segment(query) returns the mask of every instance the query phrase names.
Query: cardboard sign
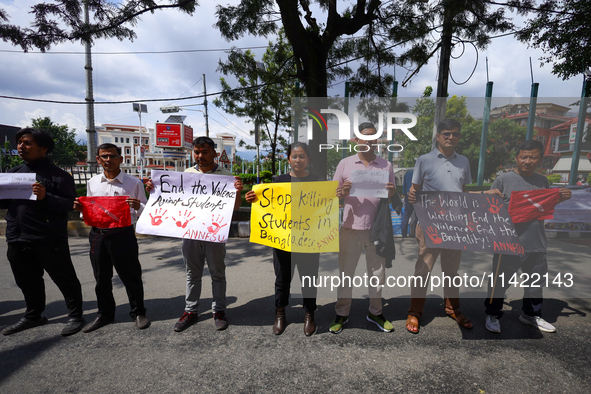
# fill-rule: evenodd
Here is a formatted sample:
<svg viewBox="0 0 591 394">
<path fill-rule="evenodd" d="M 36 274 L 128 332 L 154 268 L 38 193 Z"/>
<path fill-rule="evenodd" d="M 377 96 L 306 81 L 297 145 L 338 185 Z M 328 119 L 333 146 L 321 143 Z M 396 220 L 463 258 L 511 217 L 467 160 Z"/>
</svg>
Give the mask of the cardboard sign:
<svg viewBox="0 0 591 394">
<path fill-rule="evenodd" d="M 223 243 L 227 241 L 236 195 L 233 176 L 227 176 L 186 172 L 158 171 L 152 171 L 152 180 L 155 187 L 137 223 L 136 229 L 138 233 Z"/>
<path fill-rule="evenodd" d="M 298 182 L 255 185 L 252 190 L 257 194 L 257 201 L 252 204 L 250 241 L 286 251 L 304 253 L 339 252 L 339 218 L 338 199 L 335 194 L 339 183 L 333 180 L 324 182 Z"/>
<path fill-rule="evenodd" d="M 453 192 L 417 192 L 417 202 L 413 205 L 421 226 L 425 235 L 425 240 L 428 248 L 456 249 L 505 254 L 523 254 L 524 250 L 517 235 L 507 209 L 499 196 L 494 195 L 476 194 Z"/>
<path fill-rule="evenodd" d="M 87 225 L 103 229 L 110 228 L 117 228 L 131 226 L 131 218 L 130 207 L 126 201 L 129 196 L 105 196 L 93 197 L 79 197 L 79 201 L 82 205 L 84 221 Z"/>
</svg>

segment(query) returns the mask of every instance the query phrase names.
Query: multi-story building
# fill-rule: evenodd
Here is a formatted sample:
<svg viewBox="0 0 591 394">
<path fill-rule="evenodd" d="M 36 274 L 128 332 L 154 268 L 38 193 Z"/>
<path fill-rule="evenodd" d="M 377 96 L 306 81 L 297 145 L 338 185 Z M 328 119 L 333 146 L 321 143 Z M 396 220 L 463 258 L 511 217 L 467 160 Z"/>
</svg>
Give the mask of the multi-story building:
<svg viewBox="0 0 591 394">
<path fill-rule="evenodd" d="M 562 131 L 554 127 L 574 119 L 569 113 L 570 108 L 551 103 L 537 103 L 534 124 L 534 129 L 533 138 L 541 142 L 544 146 L 544 160 L 542 166 L 545 169 L 552 169 L 560 157 L 560 154 L 554 152 L 554 142 L 557 137 L 560 136 Z M 529 103 L 525 104 L 508 104 L 501 107 L 496 107 L 490 111 L 491 121 L 498 119 L 509 119 L 522 126 L 526 127 L 529 116 Z"/>
<path fill-rule="evenodd" d="M 123 158 L 122 169 L 127 173 L 139 177 L 141 154 L 141 149 L 144 149 L 144 176 L 149 176 L 152 170 L 164 170 L 183 171 L 194 163 L 189 150 L 186 150 L 184 155 L 171 155 L 169 150 L 160 148 L 156 146 L 155 132 L 153 128 L 142 127 L 142 134 L 140 138 L 139 126 L 105 124 L 96 127 L 97 133 L 97 146 L 103 143 L 112 143 L 121 148 Z M 211 137 L 214 142 L 216 151 L 221 165 L 228 169 L 234 161 L 236 151 L 234 135 L 227 133 L 221 133 L 216 136 Z M 193 135 L 194 138 L 200 135 Z M 225 151 L 225 155 L 221 152 Z"/>
</svg>

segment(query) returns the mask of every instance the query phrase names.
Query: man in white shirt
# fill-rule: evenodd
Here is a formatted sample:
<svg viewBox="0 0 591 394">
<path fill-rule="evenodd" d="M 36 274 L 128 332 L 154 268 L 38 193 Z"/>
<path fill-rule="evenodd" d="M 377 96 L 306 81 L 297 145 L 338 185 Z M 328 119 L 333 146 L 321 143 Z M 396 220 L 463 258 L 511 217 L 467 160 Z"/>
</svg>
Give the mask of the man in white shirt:
<svg viewBox="0 0 591 394">
<path fill-rule="evenodd" d="M 138 256 L 138 246 L 133 225 L 142 211 L 147 201 L 142 181 L 121 171 L 120 166 L 123 160 L 120 148 L 113 144 L 101 144 L 97 150 L 97 161 L 104 169 L 103 174 L 96 175 L 87 183 L 87 196 L 128 196 L 126 201 L 131 211 L 131 226 L 112 228 L 102 228 L 92 227 L 89 237 L 91 247 L 90 252 L 90 258 L 96 282 L 95 291 L 97 298 L 98 312 L 95 320 L 83 328 L 83 332 L 91 332 L 113 322 L 115 314 L 116 305 L 112 291 L 113 266 L 115 268 L 126 289 L 131 308 L 130 315 L 139 329 L 144 329 L 150 326 L 150 321 L 145 317 L 144 296 L 141 267 Z M 77 198 L 73 206 L 76 210 L 82 212 L 82 205 Z"/>
</svg>

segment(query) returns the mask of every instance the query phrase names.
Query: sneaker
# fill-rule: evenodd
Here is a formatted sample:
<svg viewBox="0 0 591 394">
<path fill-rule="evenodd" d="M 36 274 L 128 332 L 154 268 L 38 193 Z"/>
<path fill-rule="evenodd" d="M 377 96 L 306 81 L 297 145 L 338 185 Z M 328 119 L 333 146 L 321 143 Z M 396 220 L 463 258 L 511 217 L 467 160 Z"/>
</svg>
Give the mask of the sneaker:
<svg viewBox="0 0 591 394">
<path fill-rule="evenodd" d="M 198 321 L 198 314 L 196 313 L 187 312 L 185 311 L 174 327 L 174 331 L 179 332 L 183 331 Z"/>
<path fill-rule="evenodd" d="M 519 318 L 520 321 L 525 324 L 530 325 L 537 328 L 541 331 L 546 332 L 555 332 L 556 328 L 551 324 L 546 321 L 540 316 L 530 316 L 523 314 Z"/>
<path fill-rule="evenodd" d="M 5 328 L 2 332 L 3 335 L 10 335 L 22 331 L 39 326 L 46 324 L 48 321 L 46 317 L 43 317 L 38 320 L 31 320 L 23 317 L 16 323 L 12 325 Z"/>
<path fill-rule="evenodd" d="M 329 331 L 335 334 L 337 334 L 341 332 L 343 328 L 343 327 L 348 321 L 348 316 L 341 316 L 337 315 L 334 320 L 331 324 L 329 328 Z"/>
<path fill-rule="evenodd" d="M 70 318 L 66 324 L 64 326 L 61 332 L 62 337 L 63 336 L 67 336 L 75 334 L 82 330 L 82 329 L 86 323 L 85 319 L 81 317 L 78 318 Z"/>
<path fill-rule="evenodd" d="M 495 333 L 500 333 L 501 331 L 499 319 L 495 316 L 491 315 L 487 315 L 486 317 L 485 328 L 489 331 Z"/>
<path fill-rule="evenodd" d="M 368 312 L 367 319 L 368 321 L 373 323 L 377 325 L 382 331 L 387 332 L 391 332 L 395 329 L 394 328 L 391 323 L 387 320 L 385 318 L 382 314 L 378 315 L 374 315 Z"/>
<path fill-rule="evenodd" d="M 223 330 L 227 328 L 228 326 L 228 322 L 225 316 L 225 311 L 219 311 L 213 313 L 214 321 L 215 326 L 217 330 Z"/>
</svg>

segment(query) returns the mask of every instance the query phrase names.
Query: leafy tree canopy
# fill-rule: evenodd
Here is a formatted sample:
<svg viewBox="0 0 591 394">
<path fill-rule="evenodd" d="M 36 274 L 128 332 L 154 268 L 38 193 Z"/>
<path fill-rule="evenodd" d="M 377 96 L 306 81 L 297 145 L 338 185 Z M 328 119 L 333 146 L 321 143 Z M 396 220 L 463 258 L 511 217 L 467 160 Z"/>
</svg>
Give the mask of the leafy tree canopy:
<svg viewBox="0 0 591 394">
<path fill-rule="evenodd" d="M 485 159 L 484 178 L 490 178 L 502 166 L 513 163 L 515 149 L 525 138 L 526 128 L 508 119 L 500 119 L 489 124 L 487 150 Z M 457 152 L 467 157 L 469 161 L 473 180 L 475 181 L 478 173 L 478 167 L 480 152 L 480 144 L 482 129 L 482 120 L 476 120 L 468 113 L 466 105 L 466 97 L 451 96 L 446 102 L 446 118 L 452 118 L 458 120 L 462 125 L 460 141 L 456 149 Z M 403 162 L 403 167 L 414 167 L 415 159 L 431 151 L 431 141 L 435 108 L 435 103 L 433 99 L 425 97 L 417 100 L 413 110 L 417 117 L 417 125 L 413 128 L 413 132 L 419 141 L 411 141 L 405 136 L 401 136 L 405 156 Z"/>
<path fill-rule="evenodd" d="M 168 4 L 161 4 L 153 0 L 130 0 L 119 2 L 100 0 L 55 0 L 51 2 L 41 2 L 32 7 L 31 13 L 35 18 L 29 27 L 20 27 L 9 23 L 9 16 L 4 10 L 0 9 L 0 20 L 7 23 L 0 23 L 0 37 L 4 41 L 20 47 L 25 51 L 35 48 L 45 52 L 53 45 L 68 41 L 88 41 L 92 43 L 95 39 L 106 38 L 128 39 L 132 40 L 137 36 L 131 28 L 138 23 L 140 15 L 147 12 L 153 12 L 159 9 L 176 8 L 189 14 L 193 13 L 198 4 L 197 0 L 168 0 Z M 84 6 L 87 2 L 90 14 L 90 23 L 86 24 L 84 16 Z"/>
<path fill-rule="evenodd" d="M 517 38 L 533 47 L 542 49 L 545 55 L 540 58 L 543 64 L 552 64 L 552 73 L 559 76 L 565 80 L 581 73 L 591 67 L 591 24 L 591 2 L 580 0 L 545 0 L 537 8 L 535 15 L 527 21 L 524 29 L 516 33 Z M 522 5 L 533 5 L 531 1 L 524 1 Z"/>
<path fill-rule="evenodd" d="M 75 130 L 70 131 L 67 125 L 57 125 L 48 117 L 40 117 L 32 120 L 32 127 L 43 130 L 49 134 L 53 139 L 55 143 L 55 148 L 48 155 L 56 165 L 74 165 L 79 161 L 83 161 L 86 157 L 86 146 L 75 142 Z"/>
<path fill-rule="evenodd" d="M 276 154 L 289 144 L 283 133 L 291 126 L 291 100 L 295 93 L 293 82 L 290 78 L 286 77 L 295 73 L 295 68 L 292 51 L 281 31 L 276 42 L 270 42 L 268 47 L 260 62 L 256 60 L 254 55 L 250 50 L 244 51 L 234 49 L 228 53 L 228 60 L 224 62 L 220 61 L 218 70 L 224 74 L 236 77 L 238 84 L 237 88 L 233 89 L 224 77 L 220 78 L 223 90 L 222 94 L 213 101 L 215 105 L 236 116 L 248 118 L 251 123 L 259 124 L 262 148 L 270 151 L 273 175 L 275 172 Z M 256 146 L 248 145 L 242 139 L 238 145 L 244 146 L 248 149 L 256 149 Z M 254 136 L 254 129 L 249 133 Z"/>
</svg>

